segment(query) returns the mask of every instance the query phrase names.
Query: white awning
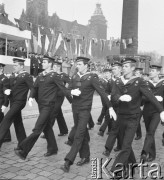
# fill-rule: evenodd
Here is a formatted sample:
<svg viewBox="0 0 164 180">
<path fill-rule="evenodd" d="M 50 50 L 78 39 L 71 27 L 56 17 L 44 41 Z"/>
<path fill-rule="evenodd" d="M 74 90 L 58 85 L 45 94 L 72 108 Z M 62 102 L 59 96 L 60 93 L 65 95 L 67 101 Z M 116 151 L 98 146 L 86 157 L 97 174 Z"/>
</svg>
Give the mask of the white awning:
<svg viewBox="0 0 164 180">
<path fill-rule="evenodd" d="M 7 37 L 7 40 L 20 40 L 31 39 L 31 31 L 26 30 L 22 31 L 19 30 L 19 28 L 3 24 L 0 24 L 0 38 L 6 39 Z"/>
</svg>

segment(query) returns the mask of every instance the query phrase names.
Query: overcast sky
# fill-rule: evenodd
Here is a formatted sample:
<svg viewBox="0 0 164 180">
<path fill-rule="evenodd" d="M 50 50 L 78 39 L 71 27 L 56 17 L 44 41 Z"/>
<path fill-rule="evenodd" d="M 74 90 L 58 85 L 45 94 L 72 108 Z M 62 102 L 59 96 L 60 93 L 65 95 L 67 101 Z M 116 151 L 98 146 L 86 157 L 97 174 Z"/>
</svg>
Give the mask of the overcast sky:
<svg viewBox="0 0 164 180">
<path fill-rule="evenodd" d="M 91 17 L 95 9 L 97 2 L 101 2 L 103 13 L 106 18 L 108 22 L 108 40 L 110 37 L 119 38 L 121 34 L 122 8 L 123 0 L 48 0 L 48 10 L 50 15 L 55 12 L 56 12 L 58 16 L 62 19 L 68 20 L 70 21 L 77 20 L 78 23 L 85 25 L 87 25 L 88 21 Z M 164 16 L 164 0 L 139 0 L 139 50 L 146 51 L 155 51 L 164 56 L 164 22 L 163 24 Z M 19 18 L 23 8 L 26 9 L 26 0 L 0 0 L 0 3 L 5 3 L 5 8 L 7 13 L 17 18 Z"/>
</svg>

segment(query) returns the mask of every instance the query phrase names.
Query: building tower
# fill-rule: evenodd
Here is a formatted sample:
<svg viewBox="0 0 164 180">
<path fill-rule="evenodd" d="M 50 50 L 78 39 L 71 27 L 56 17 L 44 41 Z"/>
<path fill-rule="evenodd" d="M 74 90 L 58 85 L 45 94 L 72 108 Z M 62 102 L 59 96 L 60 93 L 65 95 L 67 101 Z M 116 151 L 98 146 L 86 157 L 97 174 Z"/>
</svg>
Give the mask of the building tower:
<svg viewBox="0 0 164 180">
<path fill-rule="evenodd" d="M 97 3 L 96 6 L 96 8 L 93 15 L 92 15 L 90 20 L 89 21 L 89 25 L 90 29 L 94 29 L 94 30 L 96 34 L 97 39 L 105 39 L 106 41 L 107 37 L 107 22 L 104 16 L 101 8 L 101 4 L 99 3 Z"/>
<path fill-rule="evenodd" d="M 121 38 L 122 42 L 120 48 L 120 54 L 122 54 L 133 55 L 138 53 L 138 0 L 123 0 L 123 6 L 122 19 L 122 23 Z M 126 42 L 126 47 L 123 43 L 123 40 L 125 44 Z"/>
<path fill-rule="evenodd" d="M 26 11 L 27 21 L 31 22 L 32 23 L 41 25 L 46 26 L 48 15 L 48 0 L 26 0 Z"/>
</svg>

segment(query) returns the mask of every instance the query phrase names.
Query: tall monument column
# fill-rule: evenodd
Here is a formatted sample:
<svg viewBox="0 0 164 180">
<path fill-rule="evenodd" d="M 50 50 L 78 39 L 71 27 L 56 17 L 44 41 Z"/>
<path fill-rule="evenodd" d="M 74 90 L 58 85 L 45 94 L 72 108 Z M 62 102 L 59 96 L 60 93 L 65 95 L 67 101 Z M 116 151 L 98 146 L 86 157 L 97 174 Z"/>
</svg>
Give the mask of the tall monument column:
<svg viewBox="0 0 164 180">
<path fill-rule="evenodd" d="M 123 5 L 122 18 L 122 22 L 121 39 L 120 54 L 134 55 L 138 53 L 138 0 L 123 0 Z"/>
</svg>

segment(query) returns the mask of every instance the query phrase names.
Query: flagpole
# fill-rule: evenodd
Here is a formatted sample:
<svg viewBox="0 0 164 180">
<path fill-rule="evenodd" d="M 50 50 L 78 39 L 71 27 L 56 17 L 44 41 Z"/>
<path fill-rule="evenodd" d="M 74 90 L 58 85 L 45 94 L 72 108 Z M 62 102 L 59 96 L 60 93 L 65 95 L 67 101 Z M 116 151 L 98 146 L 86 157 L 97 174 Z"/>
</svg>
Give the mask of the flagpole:
<svg viewBox="0 0 164 180">
<path fill-rule="evenodd" d="M 5 43 L 5 54 L 7 57 L 7 37 L 4 39 L 6 40 Z"/>
</svg>

